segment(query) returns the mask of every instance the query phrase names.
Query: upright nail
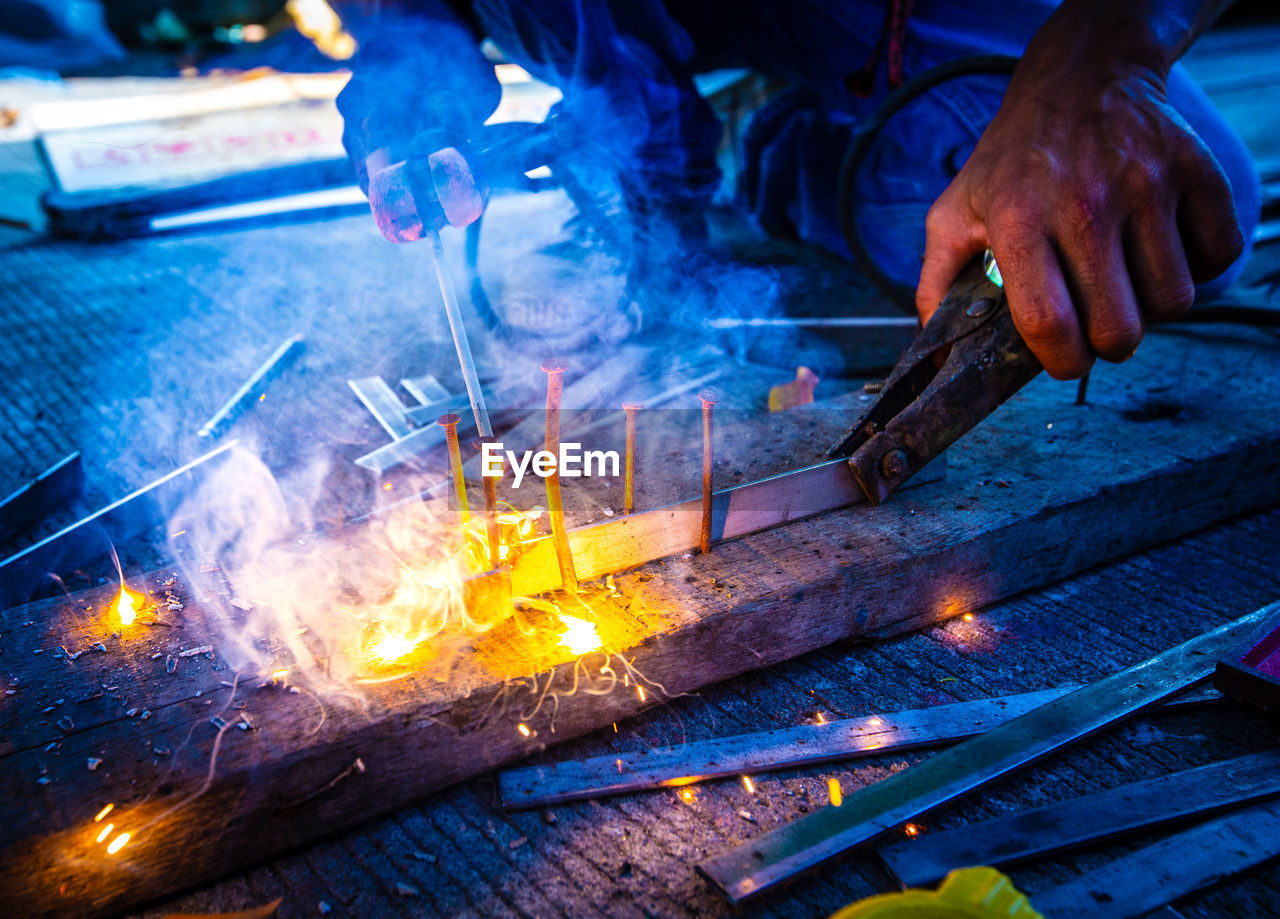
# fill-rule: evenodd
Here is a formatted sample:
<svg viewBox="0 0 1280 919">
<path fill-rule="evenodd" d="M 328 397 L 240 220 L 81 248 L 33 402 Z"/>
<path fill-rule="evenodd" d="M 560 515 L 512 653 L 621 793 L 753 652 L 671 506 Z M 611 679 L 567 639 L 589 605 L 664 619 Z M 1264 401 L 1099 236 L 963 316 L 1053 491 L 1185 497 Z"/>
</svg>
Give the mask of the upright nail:
<svg viewBox="0 0 1280 919">
<path fill-rule="evenodd" d="M 560 438 L 560 412 L 564 373 L 567 369 L 567 363 L 563 359 L 555 358 L 542 362 L 541 369 L 549 375 L 546 404 L 545 450 L 557 459 L 551 473 L 546 479 L 548 510 L 552 528 L 552 537 L 564 588 L 576 592 L 578 585 L 565 524 L 558 465 Z"/>
<path fill-rule="evenodd" d="M 1087 392 L 1089 384 L 1090 374 L 1087 373 L 1081 377 L 1078 385 L 1075 405 L 1085 405 L 1087 402 Z"/>
<path fill-rule="evenodd" d="M 485 518 L 490 568 L 497 568 L 502 562 L 501 554 L 500 531 L 498 519 L 497 500 L 497 486 L 500 476 L 490 476 L 484 475 L 482 479 L 485 507 Z M 482 452 L 485 443 L 494 442 L 492 438 L 480 438 L 479 447 Z"/>
<path fill-rule="evenodd" d="M 700 548 L 702 553 L 709 553 L 711 545 L 712 511 L 712 491 L 713 441 L 712 412 L 714 406 L 718 401 L 718 396 L 710 390 L 703 390 L 698 394 L 702 404 L 703 456 L 701 539 Z"/>
<path fill-rule="evenodd" d="M 438 424 L 444 427 L 448 446 L 449 458 L 453 482 L 454 499 L 460 514 L 460 519 L 465 523 L 469 518 L 469 514 L 465 490 L 464 474 L 457 432 L 457 426 L 460 420 L 460 415 L 449 413 L 438 417 Z"/>
<path fill-rule="evenodd" d="M 624 513 L 628 515 L 634 511 L 634 474 L 636 430 L 636 420 L 637 412 L 643 407 L 641 403 L 625 402 L 622 407 L 626 415 L 625 473 L 624 496 Z"/>
</svg>

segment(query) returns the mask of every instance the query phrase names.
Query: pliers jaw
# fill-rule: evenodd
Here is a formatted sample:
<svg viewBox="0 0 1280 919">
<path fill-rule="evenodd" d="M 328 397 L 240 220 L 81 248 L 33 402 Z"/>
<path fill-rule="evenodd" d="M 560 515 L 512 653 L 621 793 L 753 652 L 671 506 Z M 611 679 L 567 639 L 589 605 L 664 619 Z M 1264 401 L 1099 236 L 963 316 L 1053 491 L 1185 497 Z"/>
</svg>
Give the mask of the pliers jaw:
<svg viewBox="0 0 1280 919">
<path fill-rule="evenodd" d="M 929 322 L 886 380 L 879 399 L 848 433 L 827 452 L 833 457 L 848 456 L 851 470 L 871 504 L 877 504 L 1034 378 L 1043 368 L 1017 332 L 1003 290 L 987 277 L 981 259 L 975 259 L 961 274 Z"/>
</svg>

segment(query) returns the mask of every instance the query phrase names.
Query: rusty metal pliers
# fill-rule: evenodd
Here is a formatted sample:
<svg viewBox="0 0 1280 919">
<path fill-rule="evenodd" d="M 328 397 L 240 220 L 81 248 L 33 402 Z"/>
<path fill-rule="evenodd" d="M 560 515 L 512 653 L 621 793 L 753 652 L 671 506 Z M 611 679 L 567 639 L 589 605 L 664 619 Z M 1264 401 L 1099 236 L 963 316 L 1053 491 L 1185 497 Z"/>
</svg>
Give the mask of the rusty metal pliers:
<svg viewBox="0 0 1280 919">
<path fill-rule="evenodd" d="M 977 258 L 963 271 L 926 326 L 888 376 L 877 402 L 827 453 L 833 457 L 848 456 L 852 472 L 871 504 L 877 504 L 1034 378 L 1043 368 L 1016 330 L 1003 289 L 989 277 L 982 258 Z"/>
</svg>

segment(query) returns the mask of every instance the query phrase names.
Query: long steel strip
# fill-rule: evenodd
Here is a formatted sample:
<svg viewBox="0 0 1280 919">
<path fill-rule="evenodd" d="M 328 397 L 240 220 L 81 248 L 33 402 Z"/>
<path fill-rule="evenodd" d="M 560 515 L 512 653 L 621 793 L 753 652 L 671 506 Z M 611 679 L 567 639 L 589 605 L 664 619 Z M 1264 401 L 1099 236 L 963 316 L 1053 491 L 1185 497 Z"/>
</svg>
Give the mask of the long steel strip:
<svg viewBox="0 0 1280 919">
<path fill-rule="evenodd" d="M 717 492 L 713 495 L 712 540 L 718 542 L 777 527 L 789 522 L 866 501 L 845 459 L 836 459 Z M 570 546 L 579 580 L 586 581 L 666 557 L 696 550 L 700 543 L 701 497 L 678 503 L 569 530 Z M 543 537 L 524 545 L 511 570 L 513 591 L 517 596 L 533 596 L 562 586 L 551 537 Z M 945 456 L 941 456 L 918 474 L 911 484 L 922 484 L 945 476 Z"/>
<path fill-rule="evenodd" d="M 900 711 L 693 742 L 677 746 L 660 747 L 503 771 L 499 777 L 501 804 L 508 809 L 533 807 L 669 786 L 678 786 L 720 777 L 742 775 L 855 758 L 960 741 L 993 728 L 1080 687 L 1074 685 L 989 699 L 937 705 L 922 709 Z M 1169 704 L 1197 704 L 1222 698 L 1213 690 L 1172 700 Z"/>
<path fill-rule="evenodd" d="M 701 863 L 698 868 L 736 903 L 826 861 L 956 797 L 1104 729 L 1209 678 L 1217 660 L 1280 609 L 1279 602 L 1211 630 L 1150 659 L 1051 702 L 1001 726 L 865 788 L 844 799 L 842 806 L 827 806 L 738 847 Z"/>
<path fill-rule="evenodd" d="M 1034 909 L 1054 919 L 1133 919 L 1151 915 L 1151 911 L 1206 889 L 1280 855 L 1280 802 L 1272 801 L 1237 810 L 1167 838 L 1034 897 Z"/>
<path fill-rule="evenodd" d="M 1127 784 L 1021 812 L 961 826 L 944 832 L 925 834 L 880 848 L 878 854 L 904 887 L 922 886 L 941 880 L 950 870 L 971 865 L 1009 866 L 1200 815 L 1209 815 L 1280 795 L 1280 751 L 1267 751 Z"/>
</svg>

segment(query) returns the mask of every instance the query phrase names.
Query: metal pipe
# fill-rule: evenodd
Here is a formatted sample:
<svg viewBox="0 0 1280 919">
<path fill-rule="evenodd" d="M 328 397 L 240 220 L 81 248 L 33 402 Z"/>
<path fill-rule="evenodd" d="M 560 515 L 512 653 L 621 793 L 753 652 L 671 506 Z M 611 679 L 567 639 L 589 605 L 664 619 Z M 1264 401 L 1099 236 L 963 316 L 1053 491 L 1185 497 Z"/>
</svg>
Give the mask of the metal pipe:
<svg viewBox="0 0 1280 919">
<path fill-rule="evenodd" d="M 559 476 L 558 462 L 560 438 L 560 412 L 564 375 L 568 364 L 562 359 L 554 358 L 543 362 L 541 368 L 548 376 L 544 449 L 555 458 L 555 465 L 545 480 L 549 515 L 552 528 L 552 536 L 563 587 L 575 593 L 578 589 L 578 582 L 575 571 L 565 523 Z"/>
<path fill-rule="evenodd" d="M 455 502 L 462 522 L 466 522 L 469 518 L 469 511 L 466 497 L 464 473 L 457 431 L 460 416 L 453 413 L 440 416 L 437 423 L 445 429 L 453 484 Z"/>
<path fill-rule="evenodd" d="M 299 334 L 286 339 L 253 373 L 197 432 L 199 437 L 215 437 L 243 411 L 245 407 L 252 404 L 252 397 L 256 392 L 261 397 L 265 388 L 303 349 L 303 341 Z"/>
<path fill-rule="evenodd" d="M 630 402 L 625 402 L 622 407 L 626 415 L 625 475 L 624 484 L 624 513 L 630 515 L 634 510 L 634 477 L 636 426 L 636 416 L 639 409 L 643 407 L 640 403 Z"/>
<path fill-rule="evenodd" d="M 702 484 L 702 512 L 700 549 L 703 554 L 709 553 L 711 546 L 712 508 L 713 485 L 712 480 L 713 458 L 713 441 L 712 408 L 718 401 L 718 397 L 712 390 L 703 390 L 698 394 L 702 405 L 703 457 Z"/>
</svg>

